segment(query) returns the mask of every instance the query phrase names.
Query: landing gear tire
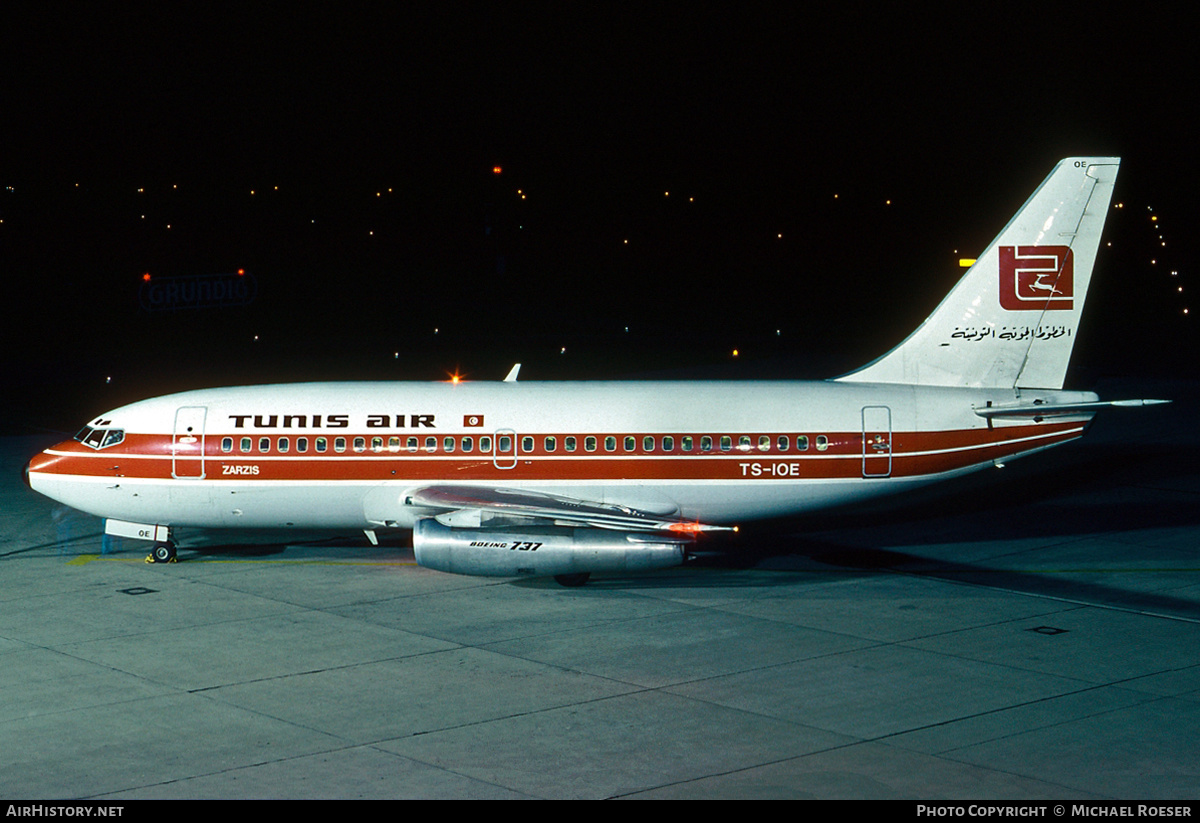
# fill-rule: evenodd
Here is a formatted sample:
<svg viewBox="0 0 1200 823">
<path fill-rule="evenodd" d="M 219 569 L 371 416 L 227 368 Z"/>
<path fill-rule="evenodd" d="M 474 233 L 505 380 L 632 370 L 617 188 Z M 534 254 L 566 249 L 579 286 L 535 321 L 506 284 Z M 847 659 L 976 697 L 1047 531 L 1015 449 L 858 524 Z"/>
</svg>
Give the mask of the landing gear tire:
<svg viewBox="0 0 1200 823">
<path fill-rule="evenodd" d="M 583 573 L 563 574 L 554 576 L 554 580 L 560 585 L 566 587 L 579 587 L 585 585 L 590 578 L 590 573 L 585 572 Z"/>
<path fill-rule="evenodd" d="M 149 555 L 146 559 L 146 563 L 172 563 L 177 562 L 176 549 L 174 543 L 168 541 L 154 544 Z"/>
</svg>

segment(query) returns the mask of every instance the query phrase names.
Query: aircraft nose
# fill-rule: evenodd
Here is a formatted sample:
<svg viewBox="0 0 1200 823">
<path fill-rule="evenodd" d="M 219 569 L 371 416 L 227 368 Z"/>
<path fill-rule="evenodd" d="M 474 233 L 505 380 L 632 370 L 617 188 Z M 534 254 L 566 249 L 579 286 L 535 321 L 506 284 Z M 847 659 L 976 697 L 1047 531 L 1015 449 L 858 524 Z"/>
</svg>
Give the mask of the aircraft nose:
<svg viewBox="0 0 1200 823">
<path fill-rule="evenodd" d="M 22 478 L 26 486 L 32 488 L 31 477 L 32 473 L 41 471 L 47 467 L 54 459 L 44 451 L 33 456 L 24 467 L 22 474 Z"/>
</svg>

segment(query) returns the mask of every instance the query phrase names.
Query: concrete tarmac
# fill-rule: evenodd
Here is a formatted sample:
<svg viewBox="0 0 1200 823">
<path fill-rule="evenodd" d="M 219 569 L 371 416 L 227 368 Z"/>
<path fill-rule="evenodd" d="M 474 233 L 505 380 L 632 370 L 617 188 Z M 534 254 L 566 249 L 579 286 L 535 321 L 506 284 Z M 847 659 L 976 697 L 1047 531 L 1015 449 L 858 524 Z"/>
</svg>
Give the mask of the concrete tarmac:
<svg viewBox="0 0 1200 823">
<path fill-rule="evenodd" d="M 1085 439 L 900 504 L 744 531 L 727 554 L 661 573 L 595 579 L 585 587 L 452 576 L 416 568 L 405 538 L 372 549 L 360 535 L 331 540 L 272 535 L 194 535 L 172 566 L 144 564 L 145 544 L 103 538 L 101 521 L 58 506 L 21 485 L 20 468 L 47 438 L 0 438 L 0 796 L 15 798 L 656 798 L 1196 799 L 1200 794 L 1200 458 L 1195 384 L 1101 387 L 1104 396 L 1171 397 L 1173 406 L 1102 413 Z"/>
</svg>

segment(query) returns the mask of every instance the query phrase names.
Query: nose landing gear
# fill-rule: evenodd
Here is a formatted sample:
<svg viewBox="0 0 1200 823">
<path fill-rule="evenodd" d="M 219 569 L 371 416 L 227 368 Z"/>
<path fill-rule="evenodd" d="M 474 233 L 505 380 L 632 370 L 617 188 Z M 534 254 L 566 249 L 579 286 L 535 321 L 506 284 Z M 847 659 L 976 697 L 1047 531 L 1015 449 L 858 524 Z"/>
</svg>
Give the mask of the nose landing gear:
<svg viewBox="0 0 1200 823">
<path fill-rule="evenodd" d="M 176 551 L 176 545 L 170 540 L 162 542 L 156 542 L 152 547 L 150 553 L 145 559 L 145 563 L 173 563 L 177 562 Z"/>
</svg>

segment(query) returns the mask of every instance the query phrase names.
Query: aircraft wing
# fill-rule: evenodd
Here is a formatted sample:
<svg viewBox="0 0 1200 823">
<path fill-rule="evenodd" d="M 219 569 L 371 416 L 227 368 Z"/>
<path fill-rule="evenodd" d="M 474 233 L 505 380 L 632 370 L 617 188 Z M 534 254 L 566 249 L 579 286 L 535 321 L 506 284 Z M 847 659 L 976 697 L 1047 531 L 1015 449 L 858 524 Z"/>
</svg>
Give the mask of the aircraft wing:
<svg viewBox="0 0 1200 823">
<path fill-rule="evenodd" d="M 478 526 L 482 513 L 547 520 L 551 524 L 634 531 L 667 531 L 687 534 L 712 531 L 733 531 L 732 527 L 714 526 L 670 515 L 665 515 L 617 505 L 586 501 L 574 498 L 534 491 L 481 486 L 434 485 L 421 488 L 405 496 L 405 502 L 410 505 L 444 510 L 434 518 L 446 526 Z"/>
</svg>

